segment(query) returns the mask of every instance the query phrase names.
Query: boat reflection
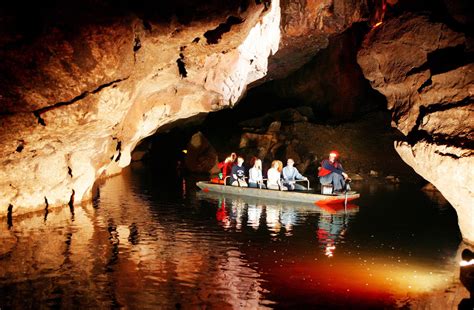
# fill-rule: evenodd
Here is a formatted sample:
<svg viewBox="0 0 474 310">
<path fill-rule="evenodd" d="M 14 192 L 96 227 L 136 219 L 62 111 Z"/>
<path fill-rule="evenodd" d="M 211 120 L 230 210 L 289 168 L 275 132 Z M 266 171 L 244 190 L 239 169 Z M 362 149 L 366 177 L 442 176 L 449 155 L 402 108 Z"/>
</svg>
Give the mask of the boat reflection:
<svg viewBox="0 0 474 310">
<path fill-rule="evenodd" d="M 359 211 L 359 207 L 354 204 L 347 204 L 315 205 L 299 203 L 289 203 L 276 200 L 272 201 L 267 199 L 261 200 L 257 198 L 237 196 L 238 195 L 223 194 L 208 192 L 197 192 L 199 198 L 209 200 L 213 202 L 218 202 L 218 206 L 216 213 L 216 218 L 222 227 L 226 229 L 233 229 L 241 232 L 243 224 L 255 230 L 263 228 L 269 231 L 270 236 L 275 238 L 281 233 L 288 237 L 293 235 L 294 226 L 304 223 L 309 215 L 313 215 L 318 216 L 318 221 L 316 229 L 316 237 L 324 254 L 328 257 L 333 257 L 336 248 L 339 242 L 343 242 L 344 237 L 350 221 L 353 216 Z"/>
<path fill-rule="evenodd" d="M 340 308 L 394 308 L 398 300 L 405 300 L 409 294 L 428 294 L 436 290 L 443 292 L 450 284 L 454 269 L 459 274 L 458 261 L 450 261 L 459 245 L 439 244 L 439 238 L 446 233 L 429 230 L 430 239 L 436 239 L 436 245 L 422 248 L 424 239 L 409 239 L 402 242 L 392 235 L 399 232 L 398 225 L 387 230 L 387 237 L 379 236 L 397 213 L 389 213 L 390 208 L 364 202 L 360 213 L 357 205 L 328 205 L 320 206 L 289 203 L 227 195 L 195 193 L 183 180 L 168 185 L 179 190 L 171 191 L 168 186 L 156 186 L 156 176 L 146 171 L 141 175 L 128 169 L 122 175 L 108 179 L 100 187 L 100 196 L 96 203 L 49 210 L 0 222 L 0 308 L 98 308 L 133 308 L 156 309 L 189 308 L 247 309 L 274 308 L 324 308 L 328 305 Z"/>
<path fill-rule="evenodd" d="M 317 236 L 319 243 L 324 250 L 324 254 L 328 257 L 333 257 L 336 247 L 339 242 L 344 242 L 344 237 L 348 228 L 350 217 L 347 212 L 357 212 L 359 209 L 357 205 L 349 204 L 344 207 L 339 205 L 331 207 L 326 206 L 323 208 L 324 212 L 320 215 L 318 223 Z M 335 211 L 334 208 L 338 208 L 342 210 L 343 207 L 347 211 L 343 213 Z"/>
<path fill-rule="evenodd" d="M 439 262 L 428 263 L 408 256 L 402 257 L 378 252 L 372 248 L 364 248 L 363 244 L 355 243 L 352 237 L 351 226 L 359 212 L 359 207 L 353 204 L 327 205 L 290 204 L 285 202 L 215 193 L 198 193 L 199 198 L 211 201 L 211 206 L 218 202 L 217 218 L 224 219 L 220 214 L 226 212 L 230 215 L 224 227 L 229 232 L 245 233 L 245 238 L 258 238 L 263 241 L 258 246 L 246 248 L 244 252 L 256 262 L 259 274 L 266 280 L 265 288 L 273 294 L 269 297 L 279 299 L 279 306 L 292 308 L 294 300 L 305 299 L 308 305 L 329 304 L 341 307 L 350 304 L 359 304 L 361 308 L 389 308 L 399 300 L 406 300 L 407 294 L 419 294 L 441 289 L 449 283 L 450 270 L 440 270 Z M 312 234 L 308 235 L 308 227 L 311 227 Z"/>
</svg>

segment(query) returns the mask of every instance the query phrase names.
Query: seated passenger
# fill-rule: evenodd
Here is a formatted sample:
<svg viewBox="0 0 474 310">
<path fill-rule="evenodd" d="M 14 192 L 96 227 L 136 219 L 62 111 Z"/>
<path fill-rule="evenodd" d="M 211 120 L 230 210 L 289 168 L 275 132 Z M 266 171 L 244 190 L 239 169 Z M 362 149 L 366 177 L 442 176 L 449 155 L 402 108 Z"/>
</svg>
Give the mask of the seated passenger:
<svg viewBox="0 0 474 310">
<path fill-rule="evenodd" d="M 274 160 L 272 163 L 271 168 L 268 170 L 267 175 L 268 179 L 267 180 L 267 188 L 270 189 L 283 190 L 287 190 L 287 188 L 282 184 L 281 179 L 281 171 L 283 166 L 282 162 L 278 160 Z"/>
<path fill-rule="evenodd" d="M 237 159 L 237 164 L 232 167 L 231 174 L 231 185 L 233 186 L 248 187 L 248 186 L 245 180 L 245 169 L 242 165 L 244 161 L 244 160 L 240 155 Z"/>
<path fill-rule="evenodd" d="M 223 162 L 218 163 L 218 168 L 222 169 L 221 170 L 219 177 L 220 180 L 225 180 L 226 176 L 230 176 L 231 175 L 232 167 L 234 166 L 236 158 L 237 157 L 235 153 L 231 153 L 231 155 L 226 158 Z M 230 180 L 227 180 L 227 184 L 231 184 Z"/>
<path fill-rule="evenodd" d="M 324 185 L 329 184 L 333 184 L 333 191 L 336 193 L 341 193 L 346 187 L 346 181 L 350 180 L 348 175 L 344 171 L 342 166 L 337 160 L 339 154 L 335 151 L 331 151 L 328 159 L 323 160 L 321 163 L 321 167 L 318 173 L 320 179 L 320 183 Z"/>
<path fill-rule="evenodd" d="M 256 188 L 266 188 L 265 184 L 263 184 L 262 165 L 262 163 L 260 159 L 255 159 L 253 167 L 249 170 L 249 187 Z"/>
<path fill-rule="evenodd" d="M 287 161 L 287 166 L 284 167 L 282 171 L 283 184 L 290 190 L 304 190 L 308 189 L 306 187 L 302 185 L 297 183 L 295 180 L 307 180 L 307 178 L 300 174 L 298 170 L 294 165 L 294 161 L 291 157 Z"/>
</svg>

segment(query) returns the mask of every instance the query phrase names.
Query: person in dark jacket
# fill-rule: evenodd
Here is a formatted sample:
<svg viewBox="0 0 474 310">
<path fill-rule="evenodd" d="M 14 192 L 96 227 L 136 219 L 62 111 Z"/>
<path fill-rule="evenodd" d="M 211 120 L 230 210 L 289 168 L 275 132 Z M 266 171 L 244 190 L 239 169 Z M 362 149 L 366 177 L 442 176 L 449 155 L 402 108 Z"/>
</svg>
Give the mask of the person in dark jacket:
<svg viewBox="0 0 474 310">
<path fill-rule="evenodd" d="M 348 174 L 344 172 L 342 165 L 337 161 L 339 154 L 335 151 L 330 151 L 329 158 L 322 161 L 321 164 L 318 175 L 320 179 L 320 183 L 324 185 L 328 184 L 332 184 L 334 192 L 342 192 L 345 188 L 346 182 L 349 178 Z"/>
<path fill-rule="evenodd" d="M 232 167 L 231 174 L 231 185 L 233 186 L 248 187 L 248 185 L 246 181 L 245 180 L 245 169 L 243 166 L 244 159 L 243 158 L 239 156 L 237 159 L 237 164 Z"/>
</svg>

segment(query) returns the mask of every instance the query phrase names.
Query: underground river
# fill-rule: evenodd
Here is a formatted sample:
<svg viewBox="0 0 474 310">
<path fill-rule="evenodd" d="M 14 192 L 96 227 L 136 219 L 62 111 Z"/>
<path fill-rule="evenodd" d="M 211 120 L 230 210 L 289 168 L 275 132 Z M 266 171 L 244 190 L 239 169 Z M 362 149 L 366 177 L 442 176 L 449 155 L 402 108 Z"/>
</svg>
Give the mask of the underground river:
<svg viewBox="0 0 474 310">
<path fill-rule="evenodd" d="M 410 184 L 391 185 L 363 183 L 355 186 L 362 196 L 344 212 L 344 208 L 320 208 L 313 205 L 300 205 L 202 193 L 197 191 L 191 178 L 160 180 L 155 170 L 135 163 L 120 175 L 99 183 L 99 193 L 93 203 L 81 206 L 68 207 L 2 220 L 0 228 L 0 308 L 34 308 L 39 304 L 55 308 L 188 308 L 295 308 L 308 307 L 395 308 L 411 305 L 412 299 L 451 287 L 459 270 L 457 259 L 461 241 L 454 210 L 437 194 L 427 194 Z"/>
</svg>

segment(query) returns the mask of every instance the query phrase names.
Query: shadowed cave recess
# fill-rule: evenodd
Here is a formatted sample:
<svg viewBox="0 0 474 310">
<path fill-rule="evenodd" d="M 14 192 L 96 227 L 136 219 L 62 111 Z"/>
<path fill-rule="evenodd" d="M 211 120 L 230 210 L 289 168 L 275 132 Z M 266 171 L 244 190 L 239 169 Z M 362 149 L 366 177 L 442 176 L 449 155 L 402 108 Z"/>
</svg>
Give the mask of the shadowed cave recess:
<svg viewBox="0 0 474 310">
<path fill-rule="evenodd" d="M 1 4 L 0 121 L 1 125 L 0 214 L 12 220 L 12 216 L 59 206 L 70 206 L 92 198 L 94 181 L 119 173 L 133 161 L 141 160 L 157 167 L 157 173 L 169 178 L 176 172 L 177 160 L 181 161 L 187 172 L 207 176 L 216 172 L 215 164 L 231 151 L 261 157 L 267 166 L 271 159 L 293 157 L 299 169 L 314 177 L 319 161 L 333 148 L 340 150 L 347 170 L 368 180 L 373 169 L 382 181 L 432 183 L 456 210 L 463 239 L 474 242 L 473 180 L 473 76 L 472 3 L 468 1 L 333 0 L 329 1 L 284 0 L 278 1 L 187 1 L 159 2 L 144 1 L 85 1 L 68 3 L 47 1 L 25 7 L 20 3 Z"/>
</svg>

